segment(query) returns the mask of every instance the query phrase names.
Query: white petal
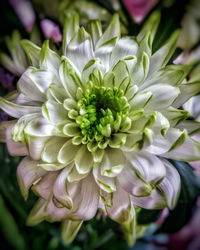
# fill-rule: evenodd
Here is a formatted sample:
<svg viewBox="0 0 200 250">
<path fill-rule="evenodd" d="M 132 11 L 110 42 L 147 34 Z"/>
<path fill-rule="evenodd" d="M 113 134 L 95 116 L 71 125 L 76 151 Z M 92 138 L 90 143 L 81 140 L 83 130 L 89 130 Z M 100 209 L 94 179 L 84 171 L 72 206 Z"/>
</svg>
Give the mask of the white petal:
<svg viewBox="0 0 200 250">
<path fill-rule="evenodd" d="M 23 143 L 18 142 L 14 142 L 12 138 L 12 134 L 13 124 L 9 125 L 6 130 L 6 142 L 9 153 L 14 156 L 23 156 L 28 155 L 28 150 L 25 144 Z"/>
<path fill-rule="evenodd" d="M 1 97 L 0 98 L 0 108 L 8 114 L 13 117 L 18 118 L 19 118 L 24 115 L 32 113 L 40 113 L 41 111 L 41 107 L 29 106 L 19 105 L 11 102 Z"/>
<path fill-rule="evenodd" d="M 175 31 L 170 37 L 167 41 L 159 50 L 154 53 L 151 59 L 151 63 L 150 67 L 149 74 L 150 75 L 157 70 L 165 66 L 171 57 L 174 52 L 175 48 L 176 50 L 176 45 L 179 34 L 179 31 Z"/>
<path fill-rule="evenodd" d="M 81 196 L 82 200 L 79 206 L 77 211 L 75 212 L 74 216 L 85 220 L 89 220 L 94 217 L 97 211 L 99 200 L 98 187 L 93 178 L 92 174 L 90 174 L 87 178 L 83 179 L 81 183 Z"/>
<path fill-rule="evenodd" d="M 57 53 L 56 53 L 52 50 L 49 47 L 49 42 L 50 41 L 46 40 L 43 45 L 42 50 L 41 48 L 40 59 L 40 67 L 41 69 L 45 69 L 52 73 L 56 76 L 58 76 L 58 72 L 60 64 L 60 58 Z"/>
<path fill-rule="evenodd" d="M 59 123 L 67 119 L 67 113 L 66 109 L 64 109 L 63 105 L 53 101 L 48 101 L 43 104 L 42 109 L 43 116 L 50 122 L 54 124 Z"/>
<path fill-rule="evenodd" d="M 54 172 L 50 172 L 45 174 L 40 180 L 33 185 L 32 189 L 37 195 L 46 200 L 48 200 L 51 196 L 53 188 L 53 186 L 59 173 L 55 171 Z"/>
<path fill-rule="evenodd" d="M 145 92 L 148 91 L 152 92 L 153 95 L 151 99 L 146 106 L 145 109 L 148 112 L 152 112 L 152 111 L 165 109 L 171 105 L 173 103 L 180 93 L 179 89 L 175 87 L 165 84 L 155 84 L 157 85 L 153 85 L 145 89 Z"/>
<path fill-rule="evenodd" d="M 159 188 L 161 189 L 164 196 L 167 202 L 168 207 L 172 210 L 175 206 L 180 193 L 181 182 L 179 174 L 175 168 L 171 163 L 166 160 L 162 159 L 163 164 L 165 165 L 166 171 L 166 176 L 163 181 L 159 184 Z"/>
<path fill-rule="evenodd" d="M 90 35 L 86 32 L 84 28 L 83 27 L 78 30 L 78 31 L 72 39 L 69 44 L 67 48 L 66 55 L 76 66 L 81 73 L 83 69 L 88 62 L 89 61 L 94 57 L 93 52 L 92 43 Z M 81 60 L 80 58 L 81 56 Z"/>
<path fill-rule="evenodd" d="M 136 55 L 138 48 L 138 44 L 136 40 L 132 37 L 124 37 L 120 39 L 119 39 L 115 47 L 112 52 L 110 62 L 110 67 L 114 66 L 118 61 L 126 57 L 127 57 L 131 56 Z"/>
<path fill-rule="evenodd" d="M 78 16 L 75 12 L 74 14 L 70 15 L 66 18 L 64 26 L 63 39 L 63 53 L 66 57 L 66 50 L 68 45 L 71 40 L 75 35 L 79 28 L 79 14 Z"/>
<path fill-rule="evenodd" d="M 100 170 L 98 165 L 94 165 L 93 170 L 93 175 L 96 182 L 99 186 L 100 188 L 106 192 L 111 193 L 116 191 L 116 185 L 115 181 L 116 182 L 115 178 L 112 178 L 104 176 L 101 175 Z"/>
<path fill-rule="evenodd" d="M 66 138 L 58 137 L 53 137 L 49 139 L 45 144 L 41 157 L 44 162 L 52 163 L 56 163 L 57 161 L 57 157 L 59 152 L 61 148 L 67 140 Z"/>
<path fill-rule="evenodd" d="M 183 140 L 181 145 L 181 143 L 177 143 L 177 145 L 174 145 L 172 149 L 170 151 L 163 154 L 162 155 L 162 156 L 167 158 L 172 159 L 183 161 L 195 161 L 200 160 L 200 143 L 192 139 L 188 136 L 187 137 L 186 135 L 184 143 Z"/>
<path fill-rule="evenodd" d="M 59 162 L 67 165 L 67 164 L 71 163 L 74 159 L 79 149 L 79 146 L 74 145 L 72 144 L 72 140 L 68 140 L 62 147 L 59 152 L 58 156 L 58 160 Z"/>
<path fill-rule="evenodd" d="M 26 200 L 28 197 L 28 191 L 29 189 L 35 181 L 36 181 L 42 176 L 46 174 L 46 171 L 45 171 L 41 168 L 37 166 L 38 162 L 39 161 L 32 160 L 31 158 L 27 157 L 25 157 L 20 163 L 17 170 L 17 175 L 20 188 L 23 195 Z"/>
<path fill-rule="evenodd" d="M 67 177 L 73 166 L 74 165 L 70 165 L 70 166 L 64 168 L 57 178 L 54 184 L 53 189 L 53 193 L 56 199 L 64 206 L 69 209 L 71 209 L 73 205 L 73 204 L 72 200 L 67 191 L 66 183 L 67 179 Z"/>
<path fill-rule="evenodd" d="M 75 157 L 75 165 L 77 170 L 80 174 L 84 174 L 88 173 L 91 169 L 93 165 L 93 161 L 92 154 L 90 153 L 85 145 L 82 145 L 77 153 Z"/>
<path fill-rule="evenodd" d="M 107 149 L 102 162 L 100 166 L 99 166 L 101 170 L 101 175 L 109 177 L 115 177 L 120 174 L 125 164 L 125 157 L 121 150 L 115 149 Z"/>
</svg>

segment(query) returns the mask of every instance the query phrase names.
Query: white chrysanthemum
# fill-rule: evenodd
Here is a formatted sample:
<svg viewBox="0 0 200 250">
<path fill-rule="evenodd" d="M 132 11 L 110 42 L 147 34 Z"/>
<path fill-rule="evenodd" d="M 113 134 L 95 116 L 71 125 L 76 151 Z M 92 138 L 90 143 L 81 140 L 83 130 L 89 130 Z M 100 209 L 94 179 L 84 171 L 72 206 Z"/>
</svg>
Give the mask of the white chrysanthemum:
<svg viewBox="0 0 200 250">
<path fill-rule="evenodd" d="M 1 135 L 5 129 L 7 134 L 5 138 L 10 153 L 14 155 L 26 155 L 18 167 L 18 179 L 23 194 L 26 199 L 30 186 L 40 198 L 29 217 L 28 222 L 33 225 L 45 219 L 52 221 L 63 220 L 63 238 L 66 242 L 70 242 L 77 232 L 83 220 L 89 220 L 96 214 L 98 207 L 104 208 L 109 217 L 122 224 L 129 244 L 134 242 L 135 228 L 135 216 L 134 207 L 155 208 L 174 207 L 179 193 L 180 185 L 180 178 L 178 172 L 165 158 L 185 160 L 200 160 L 200 144 L 190 138 L 188 134 L 196 130 L 197 123 L 187 126 L 187 121 L 182 122 L 190 115 L 187 111 L 177 109 L 194 94 L 199 92 L 200 86 L 199 81 L 191 82 L 183 82 L 191 67 L 183 65 L 172 65 L 166 66 L 175 49 L 178 32 L 174 32 L 167 42 L 156 52 L 152 55 L 151 49 L 153 40 L 159 20 L 159 13 L 154 13 L 141 31 L 137 37 L 120 37 L 120 32 L 118 16 L 114 16 L 108 28 L 102 33 L 101 23 L 97 21 L 90 21 L 87 33 L 83 27 L 79 28 L 77 15 L 73 15 L 65 24 L 63 47 L 63 53 L 61 57 L 50 49 L 47 40 L 41 49 L 28 41 L 21 42 L 33 66 L 27 69 L 18 81 L 17 91 L 4 98 L 0 98 L 0 107 L 10 115 L 18 119 L 1 125 Z"/>
</svg>

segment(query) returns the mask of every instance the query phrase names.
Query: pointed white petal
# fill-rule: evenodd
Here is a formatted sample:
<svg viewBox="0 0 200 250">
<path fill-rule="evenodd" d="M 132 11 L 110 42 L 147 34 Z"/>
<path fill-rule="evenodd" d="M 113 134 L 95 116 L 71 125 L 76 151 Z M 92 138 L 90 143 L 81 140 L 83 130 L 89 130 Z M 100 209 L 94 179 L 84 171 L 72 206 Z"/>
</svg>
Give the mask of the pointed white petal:
<svg viewBox="0 0 200 250">
<path fill-rule="evenodd" d="M 66 55 L 76 66 L 81 73 L 83 69 L 88 62 L 89 61 L 94 58 L 93 52 L 92 43 L 90 35 L 86 32 L 84 28 L 83 27 L 78 30 L 78 31 L 70 42 L 67 48 Z M 80 59 L 81 56 L 81 61 Z"/>
</svg>

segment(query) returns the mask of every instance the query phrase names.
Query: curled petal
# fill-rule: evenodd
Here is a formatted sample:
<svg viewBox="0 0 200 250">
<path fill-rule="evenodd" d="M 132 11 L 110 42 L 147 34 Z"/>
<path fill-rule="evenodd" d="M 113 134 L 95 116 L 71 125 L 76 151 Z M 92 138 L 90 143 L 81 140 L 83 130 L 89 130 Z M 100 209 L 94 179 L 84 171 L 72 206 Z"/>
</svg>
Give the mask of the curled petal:
<svg viewBox="0 0 200 250">
<path fill-rule="evenodd" d="M 65 167 L 59 175 L 56 180 L 53 187 L 53 193 L 55 198 L 64 206 L 69 209 L 71 209 L 73 205 L 72 199 L 71 198 L 67 192 L 67 187 L 66 183 L 67 181 L 67 177 L 69 173 L 73 166 L 71 163 L 71 166 Z"/>
<path fill-rule="evenodd" d="M 163 195 L 164 195 L 167 202 L 168 207 L 172 210 L 175 206 L 180 192 L 181 182 L 179 174 L 177 171 L 170 162 L 164 159 L 162 159 L 163 164 L 165 165 L 166 171 L 166 176 L 163 180 L 159 185 L 159 187 L 162 191 Z"/>
<path fill-rule="evenodd" d="M 44 176 L 43 176 L 41 180 L 40 180 L 35 184 L 34 184 L 32 188 L 35 193 L 42 198 L 46 200 L 48 200 L 51 195 L 53 188 L 53 186 L 57 177 L 59 173 L 56 171 L 48 173 Z"/>
<path fill-rule="evenodd" d="M 20 188 L 21 191 L 25 199 L 29 198 L 28 197 L 28 193 L 29 189 L 35 181 L 36 181 L 41 177 L 46 174 L 46 171 L 36 165 L 40 162 L 31 159 L 30 157 L 25 157 L 20 163 L 17 170 L 17 175 Z"/>
</svg>

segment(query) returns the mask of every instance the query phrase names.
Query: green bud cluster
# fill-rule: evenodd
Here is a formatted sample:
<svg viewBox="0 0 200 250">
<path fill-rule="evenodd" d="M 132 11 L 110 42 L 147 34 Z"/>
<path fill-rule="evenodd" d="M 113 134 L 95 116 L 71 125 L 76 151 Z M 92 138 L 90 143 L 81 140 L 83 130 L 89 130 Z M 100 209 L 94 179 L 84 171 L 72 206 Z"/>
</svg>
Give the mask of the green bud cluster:
<svg viewBox="0 0 200 250">
<path fill-rule="evenodd" d="M 115 133 L 119 131 L 121 127 L 121 125 L 126 119 L 128 117 L 130 106 L 125 96 L 124 95 L 123 90 L 115 88 L 95 87 L 89 88 L 85 91 L 82 98 L 78 103 L 79 110 L 79 114 L 76 118 L 76 121 L 79 125 L 83 136 L 87 142 L 95 141 L 99 142 L 106 137 L 110 137 L 113 132 Z"/>
</svg>

